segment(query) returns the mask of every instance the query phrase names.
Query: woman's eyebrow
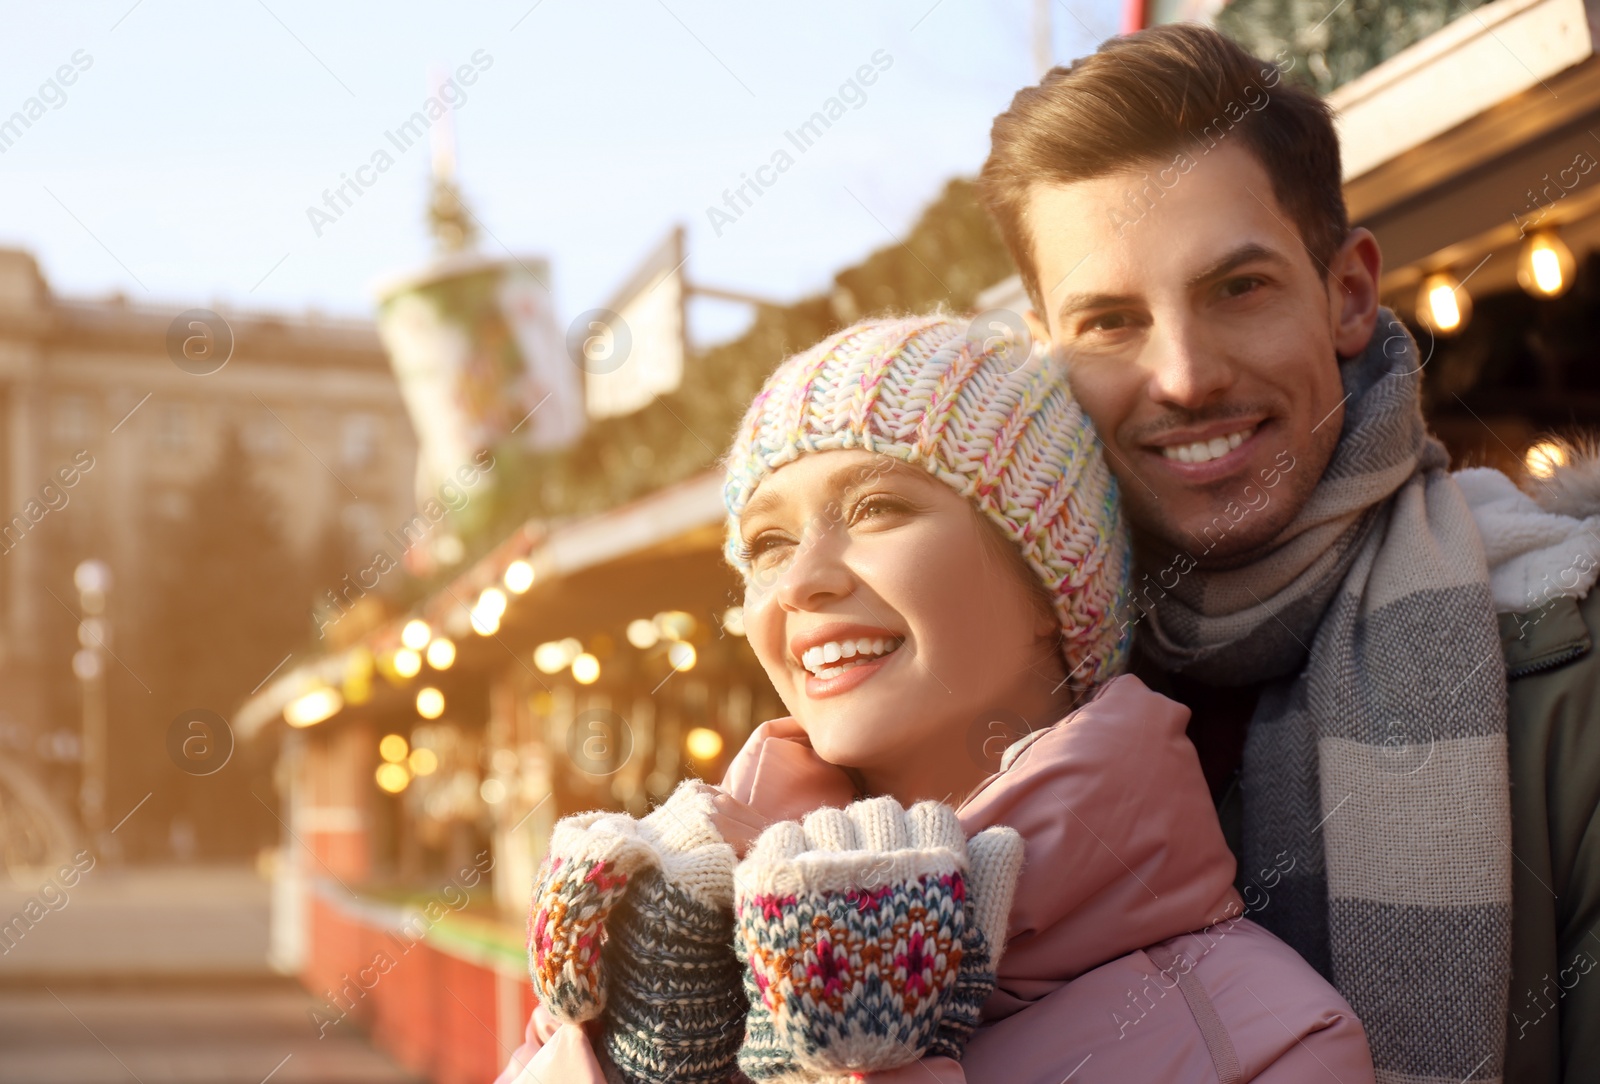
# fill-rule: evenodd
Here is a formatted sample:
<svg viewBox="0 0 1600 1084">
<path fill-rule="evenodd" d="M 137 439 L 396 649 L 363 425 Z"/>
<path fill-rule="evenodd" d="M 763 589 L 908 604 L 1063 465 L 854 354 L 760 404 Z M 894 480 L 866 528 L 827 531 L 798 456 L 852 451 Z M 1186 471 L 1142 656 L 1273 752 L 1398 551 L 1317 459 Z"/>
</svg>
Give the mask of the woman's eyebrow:
<svg viewBox="0 0 1600 1084">
<path fill-rule="evenodd" d="M 756 493 L 750 500 L 742 511 L 739 518 L 741 522 L 764 514 L 772 510 L 776 506 L 782 504 L 782 497 L 778 490 L 767 488 Z"/>
</svg>

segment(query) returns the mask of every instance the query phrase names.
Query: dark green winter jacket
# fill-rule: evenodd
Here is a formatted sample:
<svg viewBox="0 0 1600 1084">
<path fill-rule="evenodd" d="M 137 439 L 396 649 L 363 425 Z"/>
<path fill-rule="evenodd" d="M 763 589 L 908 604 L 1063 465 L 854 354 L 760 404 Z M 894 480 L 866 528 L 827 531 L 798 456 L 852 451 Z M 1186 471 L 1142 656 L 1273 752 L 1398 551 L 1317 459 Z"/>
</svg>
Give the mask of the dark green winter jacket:
<svg viewBox="0 0 1600 1084">
<path fill-rule="evenodd" d="M 1500 628 L 1507 669 L 1509 704 L 1508 720 L 1513 828 L 1513 969 L 1509 1007 L 1505 1079 L 1509 1082 L 1600 1082 L 1600 650 L 1600 587 L 1581 600 L 1559 598 L 1528 614 L 1500 614 Z M 1472 946 L 1462 946 L 1463 956 L 1470 961 Z"/>
<path fill-rule="evenodd" d="M 1579 599 L 1559 597 L 1526 612 L 1498 615 L 1507 677 L 1513 861 L 1513 952 L 1504 1079 L 1509 1084 L 1592 1084 L 1600 1081 L 1600 583 Z M 1187 704 L 1195 713 L 1189 729 L 1212 783 L 1225 836 L 1236 855 L 1241 853 L 1243 810 L 1237 768 L 1244 735 L 1259 689 L 1208 689 L 1159 672 L 1136 652 L 1134 667 L 1149 685 Z M 1563 469 L 1540 501 L 1548 509 L 1583 520 L 1600 514 L 1600 460 L 1588 459 Z M 1478 946 L 1462 944 L 1457 965 L 1469 971 L 1483 958 Z"/>
</svg>

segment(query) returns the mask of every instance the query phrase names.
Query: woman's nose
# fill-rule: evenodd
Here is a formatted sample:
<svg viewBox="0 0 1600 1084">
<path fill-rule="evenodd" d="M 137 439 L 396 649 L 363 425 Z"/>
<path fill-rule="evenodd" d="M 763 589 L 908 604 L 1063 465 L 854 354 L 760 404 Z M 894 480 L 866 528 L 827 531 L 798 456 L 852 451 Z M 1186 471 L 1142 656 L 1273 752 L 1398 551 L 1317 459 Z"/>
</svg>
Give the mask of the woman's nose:
<svg viewBox="0 0 1600 1084">
<path fill-rule="evenodd" d="M 829 524 L 804 532 L 791 558 L 785 565 L 775 586 L 776 600 L 784 609 L 795 611 L 814 610 L 823 602 L 849 594 L 853 584 L 853 577 L 843 557 L 848 533 Z"/>
</svg>

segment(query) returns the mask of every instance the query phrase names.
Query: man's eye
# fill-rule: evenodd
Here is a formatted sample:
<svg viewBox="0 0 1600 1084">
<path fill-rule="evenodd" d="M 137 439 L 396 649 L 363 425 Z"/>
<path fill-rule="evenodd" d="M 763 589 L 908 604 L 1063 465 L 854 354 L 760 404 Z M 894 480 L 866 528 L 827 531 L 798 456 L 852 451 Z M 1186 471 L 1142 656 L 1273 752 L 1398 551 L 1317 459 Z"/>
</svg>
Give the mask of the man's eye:
<svg viewBox="0 0 1600 1084">
<path fill-rule="evenodd" d="M 1106 313 L 1094 317 L 1088 320 L 1084 326 L 1086 331 L 1119 331 L 1129 325 L 1126 315 L 1121 313 Z"/>
<path fill-rule="evenodd" d="M 1237 297 L 1247 295 L 1262 285 L 1261 279 L 1253 277 L 1239 277 L 1225 281 L 1222 285 L 1222 294 L 1227 297 Z"/>
</svg>

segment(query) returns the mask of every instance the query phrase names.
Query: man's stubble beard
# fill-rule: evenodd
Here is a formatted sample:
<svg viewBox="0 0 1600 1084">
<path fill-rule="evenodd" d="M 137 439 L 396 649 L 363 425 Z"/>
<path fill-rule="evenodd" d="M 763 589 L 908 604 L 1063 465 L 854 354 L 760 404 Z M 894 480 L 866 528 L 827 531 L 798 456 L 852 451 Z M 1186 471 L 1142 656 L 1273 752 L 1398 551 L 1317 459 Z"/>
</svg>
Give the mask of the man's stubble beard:
<svg viewBox="0 0 1600 1084">
<path fill-rule="evenodd" d="M 1273 464 L 1280 476 L 1279 485 L 1268 489 L 1258 477 L 1242 483 L 1237 479 L 1215 484 L 1215 505 L 1204 520 L 1196 520 L 1196 534 L 1164 522 L 1161 503 L 1146 491 L 1132 492 L 1129 486 L 1120 487 L 1138 566 L 1163 567 L 1180 553 L 1189 555 L 1198 569 L 1223 571 L 1248 566 L 1274 551 L 1281 536 L 1309 501 L 1336 451 L 1341 429 L 1327 426 L 1313 436 L 1314 445 L 1287 470 Z M 1203 532 L 1215 522 L 1229 523 L 1225 510 L 1230 501 L 1240 510 L 1247 507 L 1243 491 L 1250 487 L 1269 496 L 1266 506 L 1249 511 L 1217 539 L 1208 538 Z"/>
</svg>

